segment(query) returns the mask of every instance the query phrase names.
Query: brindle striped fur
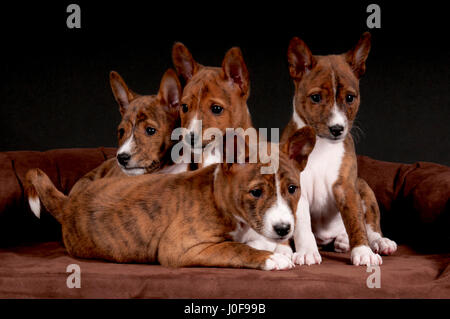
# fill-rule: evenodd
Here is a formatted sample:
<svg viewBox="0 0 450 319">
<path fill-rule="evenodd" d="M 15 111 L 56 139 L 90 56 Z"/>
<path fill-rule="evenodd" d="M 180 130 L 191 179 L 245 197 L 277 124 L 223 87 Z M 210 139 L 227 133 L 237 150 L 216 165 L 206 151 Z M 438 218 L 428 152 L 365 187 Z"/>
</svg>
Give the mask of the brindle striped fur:
<svg viewBox="0 0 450 319">
<path fill-rule="evenodd" d="M 296 112 L 304 123 L 313 127 L 319 137 L 326 137 L 330 135 L 327 122 L 335 101 L 348 120 L 349 130 L 350 130 L 357 113 L 360 104 L 359 79 L 365 72 L 365 64 L 370 48 L 370 33 L 365 33 L 361 38 L 355 48 L 346 53 L 340 55 L 314 56 L 304 42 L 298 38 L 292 38 L 288 51 L 289 70 L 295 86 L 294 107 Z M 350 242 L 350 246 L 368 245 L 368 239 L 364 223 L 371 225 L 372 229 L 381 235 L 379 210 L 374 193 L 363 179 L 357 177 L 357 165 L 354 144 L 351 134 L 348 134 L 344 142 L 345 152 L 338 179 L 333 186 L 333 191 L 337 207 L 341 213 Z M 292 119 L 284 130 L 281 139 L 282 143 L 298 127 Z M 309 97 L 315 93 L 320 93 L 322 97 L 321 103 L 313 103 Z M 346 103 L 345 96 L 348 92 L 356 96 L 352 103 Z M 367 209 L 365 218 L 361 202 L 364 201 Z M 332 89 L 336 87 L 336 92 Z"/>
<path fill-rule="evenodd" d="M 69 254 L 83 258 L 95 258 L 118 262 L 159 263 L 166 266 L 198 266 L 264 268 L 271 252 L 254 249 L 247 245 L 231 241 L 231 233 L 237 226 L 239 218 L 259 232 L 263 226 L 265 213 L 272 205 L 275 199 L 275 175 L 260 175 L 261 163 L 248 164 L 216 164 L 191 172 L 176 174 L 150 174 L 125 178 L 118 177 L 93 181 L 84 190 L 66 197 L 55 188 L 45 173 L 38 169 L 29 170 L 26 177 L 26 190 L 29 195 L 44 195 L 43 205 L 61 223 L 64 243 Z M 293 195 L 287 192 L 288 186 L 292 184 L 299 186 L 298 178 L 303 160 L 308 154 L 297 154 L 305 143 L 314 145 L 314 135 L 309 128 L 303 128 L 286 144 L 280 147 L 280 164 L 277 176 L 280 181 L 281 193 L 294 213 L 300 194 L 300 188 Z M 263 189 L 264 197 L 257 199 L 248 193 L 256 184 Z"/>
<path fill-rule="evenodd" d="M 181 103 L 189 107 L 187 112 L 180 111 L 181 123 L 181 127 L 188 128 L 194 117 L 202 121 L 203 132 L 209 128 L 219 128 L 224 134 L 226 128 L 243 128 L 244 130 L 252 126 L 250 114 L 248 111 L 247 102 L 250 92 L 250 86 L 248 70 L 243 59 L 241 50 L 236 47 L 230 49 L 226 54 L 222 63 L 222 67 L 216 67 L 204 66 L 196 62 L 187 48 L 181 43 L 176 43 L 173 48 L 172 55 L 174 65 L 178 73 L 183 76 L 186 83 L 183 92 Z M 223 111 L 220 115 L 214 114 L 211 110 L 211 106 L 215 104 L 223 107 Z M 203 145 L 209 142 L 204 140 Z"/>
<path fill-rule="evenodd" d="M 177 76 L 173 70 L 169 68 L 162 78 L 158 94 L 141 96 L 131 91 L 117 72 L 111 71 L 110 80 L 112 90 L 119 107 L 122 118 L 117 130 L 119 148 L 133 133 L 135 140 L 135 146 L 132 153 L 132 160 L 136 166 L 145 168 L 146 173 L 151 173 L 166 165 L 171 165 L 170 150 L 173 144 L 171 137 L 172 130 L 179 126 L 179 100 L 181 96 L 181 87 Z M 116 160 L 113 158 L 106 161 L 98 167 L 85 175 L 73 186 L 71 193 L 77 192 L 86 188 L 88 184 L 97 179 L 106 177 L 127 176 L 117 164 Z M 147 137 L 145 129 L 149 126 L 156 128 L 156 134 Z"/>
</svg>

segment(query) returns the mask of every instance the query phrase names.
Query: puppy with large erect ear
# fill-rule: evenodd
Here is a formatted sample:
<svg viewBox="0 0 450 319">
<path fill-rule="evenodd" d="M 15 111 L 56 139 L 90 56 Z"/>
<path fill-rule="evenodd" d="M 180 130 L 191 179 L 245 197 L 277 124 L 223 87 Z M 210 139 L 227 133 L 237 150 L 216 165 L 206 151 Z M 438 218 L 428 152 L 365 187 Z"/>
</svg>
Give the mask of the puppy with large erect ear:
<svg viewBox="0 0 450 319">
<path fill-rule="evenodd" d="M 293 104 L 293 117 L 283 132 L 281 140 L 286 140 L 294 131 L 307 125 L 315 128 L 317 143 L 301 176 L 302 186 L 302 197 L 299 204 L 303 211 L 310 210 L 313 235 L 311 227 L 307 227 L 309 214 L 305 215 L 305 221 L 299 225 L 294 236 L 296 251 L 293 261 L 298 264 L 313 264 L 321 261 L 316 242 L 322 246 L 333 242 L 336 251 L 343 252 L 351 250 L 351 260 L 354 265 L 378 265 L 383 262 L 378 253 L 389 255 L 395 252 L 397 246 L 394 242 L 382 236 L 380 225 L 380 212 L 373 192 L 364 180 L 358 178 L 356 158 L 353 140 L 350 132 L 360 104 L 359 81 L 366 69 L 366 61 L 371 47 L 370 34 L 365 32 L 354 48 L 343 54 L 322 56 L 313 55 L 305 42 L 295 36 L 291 41 L 287 53 L 290 74 L 295 86 L 295 92 Z"/>
<path fill-rule="evenodd" d="M 202 147 L 211 142 L 211 139 L 202 134 L 210 128 L 215 128 L 224 134 L 226 128 L 241 128 L 245 130 L 252 127 L 250 115 L 247 105 L 247 100 L 250 93 L 250 87 L 249 74 L 240 49 L 236 47 L 229 49 L 224 56 L 221 67 L 204 66 L 196 62 L 188 49 L 182 43 L 176 42 L 173 47 L 172 52 L 173 63 L 178 73 L 182 76 L 186 83 L 181 101 L 181 127 L 186 129 L 185 135 L 188 143 L 197 144 Z M 217 161 L 210 161 L 206 164 L 209 164 Z"/>
<path fill-rule="evenodd" d="M 291 257 L 272 251 L 255 249 L 243 243 L 242 239 L 250 230 L 272 242 L 284 242 L 292 236 L 296 219 L 297 204 L 301 191 L 298 177 L 314 142 L 314 134 L 310 134 L 310 128 L 306 127 L 295 133 L 279 151 L 279 169 L 272 174 L 263 174 L 260 169 L 268 164 L 259 159 L 254 163 L 229 163 L 215 164 L 195 171 L 178 174 L 147 174 L 140 176 L 95 180 L 82 191 L 67 197 L 56 189 L 45 174 L 37 168 L 27 172 L 25 187 L 28 196 L 41 196 L 45 207 L 61 223 L 64 245 L 70 255 L 83 258 L 95 258 L 117 262 L 156 263 L 171 267 L 186 267 L 193 266 L 250 268 L 266 270 L 279 270 L 293 268 Z"/>
<path fill-rule="evenodd" d="M 110 82 L 112 91 L 122 117 L 117 132 L 119 147 L 116 158 L 109 159 L 77 181 L 70 191 L 71 195 L 83 190 L 93 181 L 101 178 L 137 175 L 158 172 L 169 167 L 173 164 L 169 153 L 174 143 L 171 139 L 172 130 L 179 126 L 179 108 L 181 96 L 181 87 L 177 76 L 174 70 L 168 69 L 162 77 L 158 93 L 154 95 L 140 95 L 130 90 L 121 76 L 113 70 L 110 74 Z M 39 198 L 33 198 L 34 213 L 39 217 L 40 211 Z"/>
</svg>

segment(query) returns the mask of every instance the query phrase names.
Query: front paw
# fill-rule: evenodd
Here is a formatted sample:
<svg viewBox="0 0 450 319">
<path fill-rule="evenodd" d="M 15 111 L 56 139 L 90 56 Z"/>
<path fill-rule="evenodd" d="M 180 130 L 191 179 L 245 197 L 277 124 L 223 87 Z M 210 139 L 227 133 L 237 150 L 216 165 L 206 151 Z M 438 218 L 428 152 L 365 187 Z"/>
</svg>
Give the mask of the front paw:
<svg viewBox="0 0 450 319">
<path fill-rule="evenodd" d="M 390 255 L 394 253 L 397 249 L 397 244 L 393 241 L 385 237 L 381 237 L 381 238 L 375 240 L 370 243 L 370 245 L 372 249 L 375 253 L 378 253 L 384 255 Z"/>
<path fill-rule="evenodd" d="M 276 249 L 275 247 L 275 252 L 286 256 L 290 259 L 292 259 L 293 253 L 293 252 L 292 248 L 288 245 L 281 244 L 277 244 Z"/>
<path fill-rule="evenodd" d="M 292 261 L 296 264 L 301 265 L 308 265 L 319 264 L 323 261 L 322 260 L 321 256 L 317 249 L 307 250 L 300 249 L 299 251 L 294 253 L 292 257 Z"/>
<path fill-rule="evenodd" d="M 334 250 L 337 252 L 344 253 L 349 251 L 350 249 L 350 245 L 348 236 L 346 232 L 344 232 L 339 235 L 336 238 L 334 242 Z"/>
<path fill-rule="evenodd" d="M 351 260 L 352 264 L 356 266 L 363 265 L 369 266 L 372 265 L 380 265 L 382 264 L 382 260 L 381 256 L 373 252 L 369 247 L 365 245 L 361 245 L 356 247 L 352 249 L 351 254 Z"/>
<path fill-rule="evenodd" d="M 278 253 L 273 253 L 266 261 L 263 270 L 285 270 L 293 268 L 295 266 L 290 258 L 282 254 Z"/>
</svg>

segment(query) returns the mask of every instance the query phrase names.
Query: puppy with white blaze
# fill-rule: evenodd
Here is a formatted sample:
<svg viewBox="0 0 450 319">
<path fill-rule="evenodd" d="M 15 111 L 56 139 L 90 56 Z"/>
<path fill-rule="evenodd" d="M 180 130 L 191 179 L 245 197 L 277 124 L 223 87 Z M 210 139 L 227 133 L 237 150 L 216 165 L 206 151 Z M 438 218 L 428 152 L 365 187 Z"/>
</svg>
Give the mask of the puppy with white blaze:
<svg viewBox="0 0 450 319">
<path fill-rule="evenodd" d="M 351 251 L 351 262 L 355 265 L 381 265 L 383 260 L 379 254 L 390 255 L 398 249 L 396 243 L 382 235 L 380 224 L 380 211 L 374 194 L 366 182 L 357 176 L 357 164 L 354 143 L 350 132 L 360 104 L 359 78 L 365 73 L 365 64 L 370 48 L 370 34 L 365 32 L 355 47 L 342 55 L 314 56 L 304 42 L 295 36 L 291 41 L 288 50 L 289 71 L 295 86 L 293 117 L 282 134 L 281 143 L 294 131 L 305 126 L 313 127 L 316 134 L 316 143 L 305 168 L 301 175 L 301 197 L 298 207 L 298 218 L 294 238 L 296 251 L 292 260 L 299 265 L 320 263 L 321 259 L 317 245 L 327 245 L 333 243 L 335 251 L 340 252 Z"/>
</svg>

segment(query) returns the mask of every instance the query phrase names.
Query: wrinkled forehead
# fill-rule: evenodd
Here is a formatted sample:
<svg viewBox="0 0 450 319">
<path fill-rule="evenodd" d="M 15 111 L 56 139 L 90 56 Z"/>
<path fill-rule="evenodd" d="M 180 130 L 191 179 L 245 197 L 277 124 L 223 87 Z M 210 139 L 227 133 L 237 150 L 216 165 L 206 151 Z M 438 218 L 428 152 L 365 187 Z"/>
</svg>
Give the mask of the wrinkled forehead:
<svg viewBox="0 0 450 319">
<path fill-rule="evenodd" d="M 183 100 L 190 99 L 194 99 L 198 101 L 202 100 L 209 97 L 214 97 L 224 99 L 226 104 L 231 98 L 230 94 L 227 90 L 224 81 L 222 77 L 222 72 L 221 68 L 211 67 L 203 67 L 188 81 L 183 91 Z"/>
<path fill-rule="evenodd" d="M 156 96 L 143 96 L 145 97 L 140 97 L 132 101 L 128 107 L 127 112 L 124 114 L 123 121 L 132 122 L 130 123 L 136 124 L 143 121 L 149 121 L 158 123 L 162 123 L 166 121 L 166 117 L 165 112 L 159 102 Z"/>
<path fill-rule="evenodd" d="M 309 88 L 316 87 L 323 89 L 330 89 L 328 88 L 338 89 L 342 87 L 353 87 L 356 91 L 358 88 L 358 81 L 351 68 L 342 55 L 330 55 L 326 56 L 315 56 L 317 63 L 313 70 L 305 75 L 303 83 L 305 83 Z"/>
</svg>

